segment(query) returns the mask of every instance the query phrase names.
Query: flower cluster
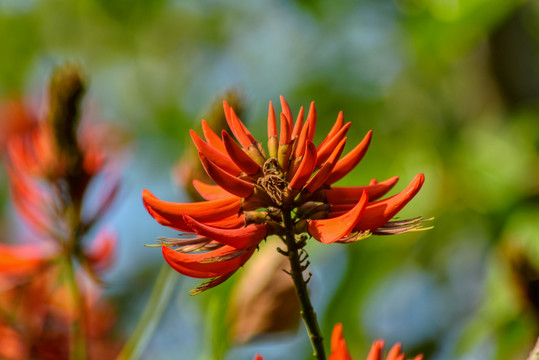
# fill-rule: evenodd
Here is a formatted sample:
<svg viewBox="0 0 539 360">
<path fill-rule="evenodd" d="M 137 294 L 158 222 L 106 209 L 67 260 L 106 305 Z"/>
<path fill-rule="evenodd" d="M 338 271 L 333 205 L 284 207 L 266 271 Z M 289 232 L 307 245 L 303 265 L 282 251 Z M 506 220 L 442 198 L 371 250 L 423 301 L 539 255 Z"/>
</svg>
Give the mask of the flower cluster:
<svg viewBox="0 0 539 360">
<path fill-rule="evenodd" d="M 380 200 L 397 182 L 397 176 L 378 183 L 374 178 L 367 186 L 344 187 L 332 186 L 356 166 L 364 156 L 370 143 L 372 132 L 368 132 L 361 142 L 342 157 L 351 123 L 345 123 L 342 111 L 323 141 L 315 146 L 314 140 L 317 118 L 315 106 L 312 102 L 305 118 L 302 107 L 295 120 L 287 102 L 281 97 L 280 131 L 271 101 L 268 113 L 268 138 L 267 151 L 252 135 L 228 104 L 223 102 L 225 117 L 232 133 L 238 142 L 224 129 L 218 136 L 202 119 L 203 138 L 191 130 L 191 136 L 205 170 L 216 186 L 195 180 L 193 185 L 206 201 L 191 203 L 177 203 L 160 200 L 146 189 L 142 195 L 144 204 L 149 213 L 161 224 L 194 236 L 189 238 L 161 238 L 162 250 L 165 260 L 177 271 L 190 277 L 211 279 L 193 291 L 203 291 L 225 281 L 251 257 L 260 242 L 270 235 L 284 236 L 290 225 L 301 247 L 309 235 L 323 243 L 347 243 L 362 239 L 372 234 L 395 234 L 421 229 L 422 218 L 394 221 L 390 220 L 419 192 L 424 180 L 423 174 L 418 174 L 404 190 L 393 196 Z"/>
</svg>

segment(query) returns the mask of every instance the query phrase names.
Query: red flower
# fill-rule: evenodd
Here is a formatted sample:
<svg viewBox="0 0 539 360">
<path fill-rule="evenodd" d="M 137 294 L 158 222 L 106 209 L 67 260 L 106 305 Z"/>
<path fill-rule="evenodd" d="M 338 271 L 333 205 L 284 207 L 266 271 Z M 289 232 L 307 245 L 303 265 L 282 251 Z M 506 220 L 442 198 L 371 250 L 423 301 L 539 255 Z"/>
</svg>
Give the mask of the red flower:
<svg viewBox="0 0 539 360">
<path fill-rule="evenodd" d="M 421 229 L 422 218 L 397 221 L 390 221 L 419 191 L 424 181 L 424 175 L 419 173 L 402 192 L 383 200 L 378 200 L 397 183 L 397 176 L 378 183 L 374 178 L 367 186 L 337 187 L 331 186 L 351 171 L 365 155 L 373 132 L 368 132 L 362 141 L 348 153 L 341 157 L 347 140 L 346 134 L 352 123 L 344 123 L 342 111 L 326 138 L 316 147 L 313 142 L 317 118 L 313 101 L 305 121 L 302 107 L 294 123 L 291 111 L 285 100 L 281 96 L 280 133 L 277 132 L 277 120 L 271 101 L 268 114 L 268 153 L 247 129 L 227 103 L 223 103 L 226 120 L 239 145 L 227 131 L 223 130 L 220 137 L 202 120 L 204 139 L 191 130 L 190 134 L 197 149 L 204 168 L 216 186 L 194 180 L 194 187 L 206 201 L 193 203 L 173 203 L 160 200 L 146 189 L 142 195 L 144 204 L 149 213 L 161 224 L 194 236 L 187 239 L 161 239 L 165 260 L 177 271 L 188 276 L 213 279 L 194 291 L 200 292 L 226 280 L 250 258 L 259 243 L 271 234 L 283 235 L 284 230 L 281 210 L 294 211 L 294 229 L 296 235 L 307 233 L 322 243 L 345 243 L 355 241 L 373 234 L 394 234 Z"/>
<path fill-rule="evenodd" d="M 328 360 L 353 360 L 348 350 L 343 334 L 342 324 L 338 323 L 334 327 L 331 339 L 331 353 L 329 356 Z M 373 344 L 367 357 L 366 360 L 384 360 L 383 352 L 384 340 L 376 340 Z M 390 350 L 385 360 L 405 360 L 405 354 L 401 352 L 401 344 L 397 342 Z M 423 360 L 423 355 L 421 354 L 413 358 L 413 360 Z M 263 360 L 263 357 L 258 353 L 253 360 Z"/>
</svg>

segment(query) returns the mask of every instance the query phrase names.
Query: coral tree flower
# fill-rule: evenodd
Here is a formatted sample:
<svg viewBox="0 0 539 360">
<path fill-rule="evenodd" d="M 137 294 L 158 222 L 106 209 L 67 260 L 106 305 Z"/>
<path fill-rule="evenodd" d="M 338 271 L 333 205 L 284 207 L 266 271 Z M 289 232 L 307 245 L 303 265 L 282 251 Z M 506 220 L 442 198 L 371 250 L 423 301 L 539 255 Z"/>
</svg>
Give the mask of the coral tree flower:
<svg viewBox="0 0 539 360">
<path fill-rule="evenodd" d="M 353 360 L 348 350 L 343 334 L 343 329 L 342 324 L 338 323 L 334 327 L 331 339 L 331 351 L 328 360 Z M 390 350 L 384 359 L 383 353 L 384 341 L 382 340 L 377 340 L 372 345 L 366 360 L 405 360 L 405 355 L 402 351 L 402 347 L 400 343 L 395 344 Z M 413 360 L 423 360 L 423 355 L 421 354 L 413 358 Z M 263 360 L 263 357 L 258 353 L 253 360 Z"/>
<path fill-rule="evenodd" d="M 251 257 L 258 244 L 268 236 L 284 234 L 282 210 L 292 211 L 295 235 L 308 234 L 322 243 L 347 243 L 362 239 L 372 234 L 395 234 L 421 229 L 422 217 L 398 221 L 390 221 L 419 191 L 424 181 L 424 175 L 419 173 L 403 191 L 379 201 L 397 183 L 398 177 L 379 182 L 374 179 L 366 186 L 344 187 L 332 186 L 356 166 L 364 156 L 371 141 L 372 131 L 368 132 L 360 143 L 342 157 L 347 140 L 346 134 L 352 123 L 345 123 L 342 112 L 321 144 L 313 144 L 317 119 L 315 104 L 312 102 L 305 118 L 302 107 L 295 121 L 287 101 L 280 97 L 282 113 L 277 117 L 270 101 L 268 115 L 268 137 L 267 150 L 256 140 L 227 103 L 223 102 L 225 116 L 232 133 L 223 130 L 219 136 L 202 120 L 203 138 L 191 129 L 190 134 L 197 149 L 203 168 L 216 185 L 194 180 L 193 186 L 206 201 L 191 203 L 175 203 L 161 200 L 145 189 L 142 194 L 143 203 L 150 214 L 161 224 L 194 236 L 190 238 L 160 238 L 165 260 L 177 271 L 187 276 L 212 279 L 193 292 L 201 292 L 226 280 Z"/>
</svg>

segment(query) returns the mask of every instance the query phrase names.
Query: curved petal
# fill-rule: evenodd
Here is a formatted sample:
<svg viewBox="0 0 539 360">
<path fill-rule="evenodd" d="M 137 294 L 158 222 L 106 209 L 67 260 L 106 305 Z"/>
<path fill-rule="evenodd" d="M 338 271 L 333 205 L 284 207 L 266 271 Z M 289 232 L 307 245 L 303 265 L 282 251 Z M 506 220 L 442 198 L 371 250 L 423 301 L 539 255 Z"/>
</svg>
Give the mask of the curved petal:
<svg viewBox="0 0 539 360">
<path fill-rule="evenodd" d="M 398 181 L 398 176 L 394 176 L 382 182 L 371 185 L 350 187 L 333 187 L 325 192 L 327 201 L 332 205 L 345 204 L 352 204 L 357 202 L 364 190 L 367 192 L 370 201 L 376 200 L 387 193 Z"/>
<path fill-rule="evenodd" d="M 285 99 L 281 94 L 280 96 L 280 100 L 282 112 L 285 116 L 288 122 L 288 125 L 291 130 L 293 127 L 293 118 L 291 110 L 288 104 Z"/>
<path fill-rule="evenodd" d="M 268 124 L 267 122 L 268 128 L 268 139 L 272 137 L 273 136 L 277 136 L 277 126 L 274 108 L 273 107 L 272 101 L 269 102 L 268 117 Z"/>
<path fill-rule="evenodd" d="M 303 106 L 302 106 L 299 111 L 296 120 L 292 133 L 292 138 L 296 137 L 294 136 L 299 136 L 303 126 L 304 116 L 304 110 Z"/>
<path fill-rule="evenodd" d="M 250 196 L 254 191 L 254 184 L 240 179 L 233 176 L 225 171 L 215 164 L 210 161 L 201 153 L 199 153 L 200 159 L 205 170 L 210 177 L 214 182 L 220 186 L 225 190 L 232 194 L 242 198 L 246 198 Z"/>
<path fill-rule="evenodd" d="M 240 175 L 242 171 L 229 157 L 201 139 L 193 130 L 190 130 L 190 134 L 193 141 L 199 152 L 203 154 L 207 158 L 218 166 L 225 171 L 234 176 Z"/>
<path fill-rule="evenodd" d="M 222 220 L 232 216 L 237 216 L 241 209 L 241 198 L 233 197 L 219 200 L 189 203 L 178 203 L 163 201 L 159 199 L 149 191 L 145 189 L 142 194 L 143 202 L 148 212 L 162 225 L 167 226 L 182 231 L 191 231 L 190 226 L 183 220 L 183 215 L 188 215 L 201 222 L 214 222 Z"/>
<path fill-rule="evenodd" d="M 199 235 L 204 236 L 218 242 L 235 248 L 241 250 L 255 247 L 268 235 L 268 230 L 265 224 L 252 224 L 244 227 L 232 229 L 222 229 L 209 226 L 201 223 L 188 216 L 184 216 L 185 220 L 191 227 L 193 231 Z"/>
<path fill-rule="evenodd" d="M 405 360 L 405 354 L 401 352 L 402 345 L 400 344 L 402 343 L 396 343 L 390 350 L 388 353 L 386 360 Z"/>
<path fill-rule="evenodd" d="M 424 181 L 424 174 L 417 174 L 410 184 L 401 192 L 389 198 L 370 203 L 368 204 L 364 213 L 354 229 L 356 231 L 374 230 L 382 226 L 392 218 L 418 193 L 422 186 Z"/>
<path fill-rule="evenodd" d="M 318 172 L 309 180 L 305 186 L 306 190 L 312 193 L 317 190 L 320 186 L 324 184 L 329 176 L 331 176 L 333 170 L 338 162 L 338 160 L 342 153 L 347 139 L 345 136 L 333 152 L 330 157 Z"/>
<path fill-rule="evenodd" d="M 296 148 L 294 154 L 295 158 L 301 156 L 304 152 L 307 139 L 312 141 L 314 136 L 314 132 L 316 128 L 316 111 L 315 106 L 313 101 L 310 106 L 309 112 L 307 118 L 299 135 Z"/>
<path fill-rule="evenodd" d="M 288 145 L 291 141 L 291 128 L 289 123 L 285 115 L 286 114 L 281 113 L 280 118 L 281 122 L 280 139 L 279 143 L 283 145 Z"/>
<path fill-rule="evenodd" d="M 347 347 L 346 342 L 343 336 L 342 324 L 338 322 L 334 327 L 331 338 L 331 353 L 328 360 L 352 360 L 351 355 L 350 355 Z"/>
<path fill-rule="evenodd" d="M 203 118 L 202 121 L 202 128 L 206 141 L 212 146 L 224 154 L 226 154 L 226 150 L 224 145 L 222 141 L 217 134 L 215 134 L 211 128 Z"/>
<path fill-rule="evenodd" d="M 342 158 L 338 162 L 330 175 L 325 182 L 325 184 L 330 185 L 336 182 L 342 178 L 350 172 L 361 160 L 365 154 L 367 150 L 371 140 L 372 134 L 372 130 L 367 133 L 367 134 L 361 142 L 351 151 Z"/>
<path fill-rule="evenodd" d="M 349 122 L 341 128 L 339 132 L 328 141 L 325 145 L 318 148 L 317 167 L 321 166 L 330 156 L 336 147 L 345 136 L 351 126 L 351 122 Z"/>
<path fill-rule="evenodd" d="M 317 156 L 316 148 L 311 141 L 307 141 L 307 145 L 306 150 L 300 165 L 294 176 L 288 185 L 290 189 L 297 190 L 301 189 L 305 184 L 312 174 L 315 169 Z"/>
<path fill-rule="evenodd" d="M 238 269 L 250 258 L 255 250 L 247 251 L 229 260 L 223 261 L 211 261 L 218 257 L 229 256 L 239 253 L 237 249 L 228 246 L 224 246 L 216 250 L 197 254 L 183 253 L 173 250 L 163 245 L 162 250 L 164 258 L 171 267 L 178 272 L 184 275 L 197 278 L 211 278 L 225 275 Z"/>
<path fill-rule="evenodd" d="M 222 130 L 222 136 L 224 145 L 229 156 L 236 165 L 248 175 L 253 175 L 257 174 L 260 169 L 260 165 L 249 156 L 232 138 L 225 130 Z"/>
<path fill-rule="evenodd" d="M 383 353 L 384 341 L 382 340 L 376 340 L 372 345 L 369 353 L 366 360 L 383 360 Z"/>
<path fill-rule="evenodd" d="M 366 192 L 364 192 L 357 204 L 348 212 L 338 217 L 329 219 L 315 220 L 308 221 L 308 232 L 317 240 L 326 244 L 333 243 L 350 234 L 360 219 L 367 205 L 368 199 Z"/>
<path fill-rule="evenodd" d="M 230 128 L 232 132 L 237 139 L 240 143 L 245 149 L 250 145 L 254 143 L 254 139 L 249 132 L 248 132 L 243 124 L 236 114 L 233 108 L 229 106 L 229 104 L 225 101 L 223 101 L 223 105 L 225 113 L 225 117 Z"/>
<path fill-rule="evenodd" d="M 344 116 L 342 111 L 340 111 L 337 117 L 336 121 L 324 140 L 318 145 L 317 149 L 320 149 L 326 143 L 331 139 L 339 132 L 342 127 L 344 123 Z"/>
<path fill-rule="evenodd" d="M 219 186 L 215 185 L 207 184 L 201 181 L 194 179 L 192 183 L 197 192 L 206 200 L 216 200 L 235 197 Z"/>
</svg>

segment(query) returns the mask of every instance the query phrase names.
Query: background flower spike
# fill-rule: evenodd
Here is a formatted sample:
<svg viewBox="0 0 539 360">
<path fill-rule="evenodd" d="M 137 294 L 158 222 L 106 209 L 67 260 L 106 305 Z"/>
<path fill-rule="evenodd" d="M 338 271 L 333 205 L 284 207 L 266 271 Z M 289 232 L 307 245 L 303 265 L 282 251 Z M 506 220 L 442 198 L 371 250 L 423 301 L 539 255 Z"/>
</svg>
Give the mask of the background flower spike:
<svg viewBox="0 0 539 360">
<path fill-rule="evenodd" d="M 228 173 L 215 164 L 210 161 L 199 151 L 199 156 L 203 166 L 207 173 L 213 181 L 224 189 L 232 194 L 242 198 L 247 198 L 253 193 L 254 189 L 254 184 L 240 179 Z"/>
</svg>

